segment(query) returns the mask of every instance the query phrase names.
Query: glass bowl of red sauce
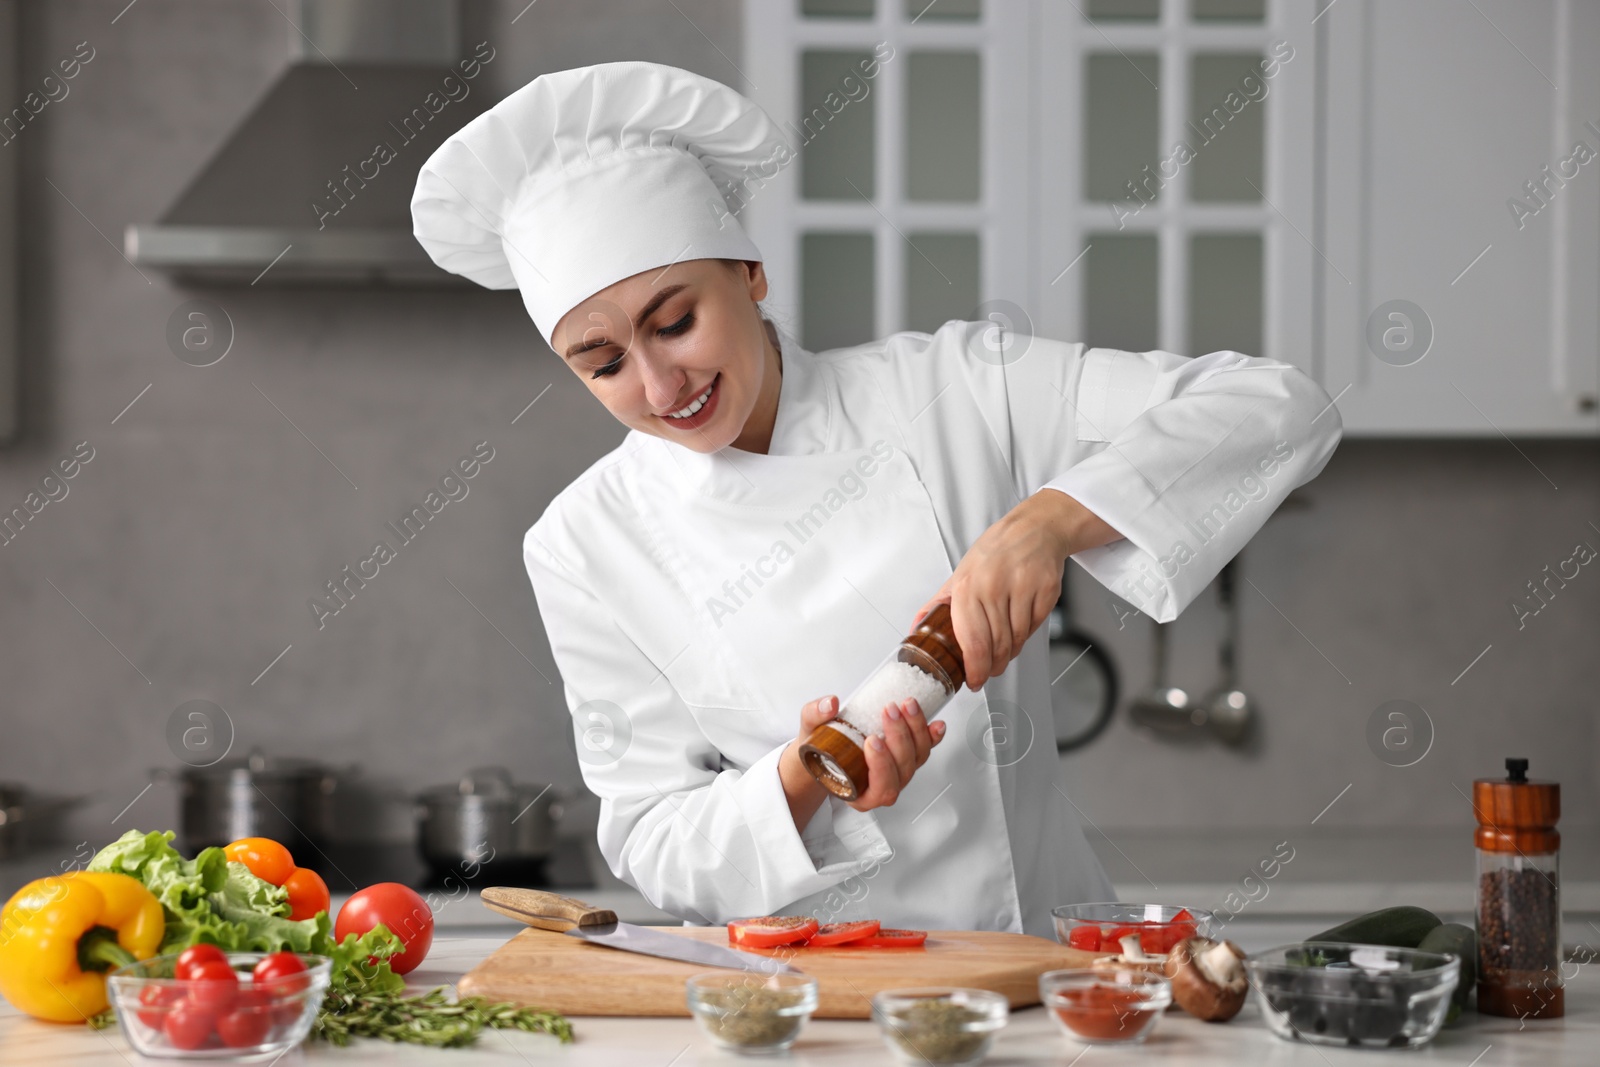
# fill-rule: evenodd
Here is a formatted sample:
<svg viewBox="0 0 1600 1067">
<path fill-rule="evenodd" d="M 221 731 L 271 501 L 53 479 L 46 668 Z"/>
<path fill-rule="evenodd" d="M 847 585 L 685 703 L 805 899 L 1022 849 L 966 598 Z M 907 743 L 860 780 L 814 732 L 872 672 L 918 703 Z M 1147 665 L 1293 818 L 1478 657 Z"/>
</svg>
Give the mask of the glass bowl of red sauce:
<svg viewBox="0 0 1600 1067">
<path fill-rule="evenodd" d="M 1148 1037 L 1172 999 L 1170 981 L 1163 976 L 1135 967 L 1100 967 L 1049 971 L 1039 977 L 1039 988 L 1041 1001 L 1067 1039 L 1084 1044 L 1138 1044 Z"/>
</svg>

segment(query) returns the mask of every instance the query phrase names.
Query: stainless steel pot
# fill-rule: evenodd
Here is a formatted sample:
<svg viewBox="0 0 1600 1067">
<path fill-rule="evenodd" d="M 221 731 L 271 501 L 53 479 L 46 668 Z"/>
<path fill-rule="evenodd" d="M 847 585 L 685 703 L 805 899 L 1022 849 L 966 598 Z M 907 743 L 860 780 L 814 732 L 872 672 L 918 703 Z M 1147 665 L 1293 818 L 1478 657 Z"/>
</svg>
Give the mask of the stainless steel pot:
<svg viewBox="0 0 1600 1067">
<path fill-rule="evenodd" d="M 271 759 L 256 750 L 246 757 L 221 761 L 207 767 L 187 767 L 175 775 L 180 791 L 180 837 L 188 850 L 224 845 L 245 836 L 269 837 L 292 848 L 297 844 L 321 845 L 332 837 L 335 804 L 340 772 L 314 761 L 295 759 Z"/>
<path fill-rule="evenodd" d="M 0 783 L 0 860 L 14 858 L 43 843 L 64 840 L 65 830 L 57 818 L 89 799 L 83 796 L 46 796 L 14 783 Z"/>
<path fill-rule="evenodd" d="M 508 771 L 498 766 L 474 769 L 457 782 L 424 791 L 416 797 L 419 853 L 430 866 L 441 871 L 491 863 L 503 870 L 509 866 L 535 864 L 553 851 L 561 808 L 560 796 L 550 785 L 514 784 Z"/>
<path fill-rule="evenodd" d="M 25 794 L 21 787 L 0 783 L 0 861 L 21 853 L 23 846 L 23 836 L 26 832 L 25 819 Z"/>
</svg>

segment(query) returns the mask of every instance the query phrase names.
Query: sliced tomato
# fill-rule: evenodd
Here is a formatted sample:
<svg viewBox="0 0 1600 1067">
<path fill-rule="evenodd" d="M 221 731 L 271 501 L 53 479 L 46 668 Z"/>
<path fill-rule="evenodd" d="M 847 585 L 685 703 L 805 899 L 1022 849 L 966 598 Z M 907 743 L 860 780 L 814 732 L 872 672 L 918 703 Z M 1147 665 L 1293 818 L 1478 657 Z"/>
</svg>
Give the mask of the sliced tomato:
<svg viewBox="0 0 1600 1067">
<path fill-rule="evenodd" d="M 923 946 L 927 937 L 926 931 L 903 929 L 881 928 L 876 934 L 848 943 L 849 947 L 869 947 L 910 948 Z"/>
<path fill-rule="evenodd" d="M 1101 933 L 1097 925 L 1079 925 L 1070 930 L 1068 943 L 1070 947 L 1091 952 L 1098 952 L 1102 950 Z"/>
<path fill-rule="evenodd" d="M 1172 927 L 1163 924 L 1149 927 L 1140 932 L 1140 942 L 1142 950 L 1147 954 L 1163 955 L 1169 952 L 1172 946 L 1177 941 Z"/>
<path fill-rule="evenodd" d="M 856 921 L 824 924 L 803 943 L 810 947 L 825 947 L 846 944 L 877 934 L 882 926 L 878 920 Z"/>
<path fill-rule="evenodd" d="M 1148 954 L 1168 954 L 1181 941 L 1197 935 L 1197 923 L 1192 914 L 1185 909 L 1180 909 L 1171 920 L 1165 923 L 1144 924 L 1140 931 L 1142 949 Z"/>
<path fill-rule="evenodd" d="M 727 924 L 730 943 L 741 947 L 758 948 L 768 948 L 806 940 L 818 932 L 820 926 L 815 918 L 803 916 L 767 916 L 755 918 L 731 921 Z"/>
</svg>

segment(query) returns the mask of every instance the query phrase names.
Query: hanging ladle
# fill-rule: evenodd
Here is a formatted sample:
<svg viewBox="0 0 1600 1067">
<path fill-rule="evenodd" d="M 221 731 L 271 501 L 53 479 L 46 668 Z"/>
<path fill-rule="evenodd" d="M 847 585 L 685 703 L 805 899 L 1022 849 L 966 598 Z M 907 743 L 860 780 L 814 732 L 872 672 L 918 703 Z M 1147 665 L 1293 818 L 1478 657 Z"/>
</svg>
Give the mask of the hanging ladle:
<svg viewBox="0 0 1600 1067">
<path fill-rule="evenodd" d="M 1236 652 L 1238 625 L 1235 579 L 1235 560 L 1230 560 L 1221 570 L 1218 577 L 1218 600 L 1224 616 L 1225 628 L 1220 650 L 1221 679 L 1218 688 L 1203 702 L 1204 724 L 1214 736 L 1226 744 L 1237 745 L 1246 742 L 1254 722 L 1255 708 L 1249 696 L 1237 687 Z"/>
<path fill-rule="evenodd" d="M 1192 717 L 1200 710 L 1193 706 L 1186 690 L 1170 686 L 1166 683 L 1167 637 L 1167 626 L 1152 619 L 1155 631 L 1153 639 L 1153 687 L 1130 704 L 1130 715 L 1134 722 L 1162 733 L 1175 734 L 1192 733 L 1196 723 Z"/>
</svg>

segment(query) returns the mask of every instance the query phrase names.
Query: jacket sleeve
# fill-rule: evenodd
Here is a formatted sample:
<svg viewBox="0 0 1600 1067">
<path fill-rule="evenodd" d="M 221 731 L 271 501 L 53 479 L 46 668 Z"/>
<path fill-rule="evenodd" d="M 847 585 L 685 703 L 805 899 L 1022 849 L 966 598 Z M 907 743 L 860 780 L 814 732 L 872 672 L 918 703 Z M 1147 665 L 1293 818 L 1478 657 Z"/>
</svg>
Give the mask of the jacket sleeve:
<svg viewBox="0 0 1600 1067">
<path fill-rule="evenodd" d="M 1099 582 L 1160 622 L 1170 622 L 1188 606 L 1261 527 L 1291 491 L 1321 472 L 1339 442 L 1343 424 L 1326 391 L 1290 363 L 1223 350 L 1192 358 L 1158 350 L 1138 353 L 1028 337 L 1020 355 L 999 361 L 982 344 L 983 323 L 962 323 L 965 375 L 1007 456 L 1020 498 L 1048 488 L 1072 496 L 1123 535 L 1123 539 L 1072 556 Z"/>
<path fill-rule="evenodd" d="M 524 557 L 571 715 L 581 772 L 587 788 L 601 799 L 597 843 L 613 874 L 638 889 L 652 904 L 691 922 L 712 923 L 775 912 L 793 900 L 828 888 L 872 866 L 873 827 L 862 820 L 849 850 L 839 848 L 826 819 L 814 819 L 805 838 L 795 827 L 778 774 L 780 745 L 745 767 L 732 766 L 707 739 L 665 673 L 671 664 L 656 665 L 618 625 L 611 613 L 570 568 L 537 537 L 534 529 L 524 539 Z"/>
</svg>

